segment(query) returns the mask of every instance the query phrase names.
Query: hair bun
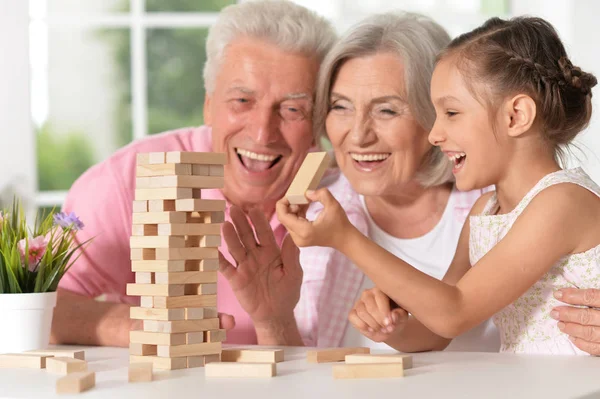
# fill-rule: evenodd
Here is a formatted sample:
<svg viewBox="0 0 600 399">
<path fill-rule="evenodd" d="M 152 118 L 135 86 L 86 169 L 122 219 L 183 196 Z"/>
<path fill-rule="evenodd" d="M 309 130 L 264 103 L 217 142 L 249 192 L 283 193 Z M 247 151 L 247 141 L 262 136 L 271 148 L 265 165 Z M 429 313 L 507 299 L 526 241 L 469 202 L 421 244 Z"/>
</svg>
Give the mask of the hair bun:
<svg viewBox="0 0 600 399">
<path fill-rule="evenodd" d="M 574 66 L 568 58 L 563 56 L 559 59 L 558 64 L 566 83 L 580 90 L 585 95 L 591 94 L 591 89 L 597 84 L 597 80 L 594 75 L 584 72 L 578 67 Z"/>
</svg>

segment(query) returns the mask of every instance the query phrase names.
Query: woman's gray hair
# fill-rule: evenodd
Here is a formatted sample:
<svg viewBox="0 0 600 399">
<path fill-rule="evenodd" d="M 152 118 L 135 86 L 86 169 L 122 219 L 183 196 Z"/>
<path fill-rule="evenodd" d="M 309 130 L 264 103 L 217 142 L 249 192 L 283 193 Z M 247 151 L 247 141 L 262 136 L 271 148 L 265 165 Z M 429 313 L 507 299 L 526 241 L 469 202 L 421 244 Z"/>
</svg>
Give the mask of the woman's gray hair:
<svg viewBox="0 0 600 399">
<path fill-rule="evenodd" d="M 318 80 L 314 119 L 314 129 L 318 138 L 326 137 L 325 121 L 329 110 L 330 93 L 338 72 L 343 64 L 348 60 L 367 56 L 382 52 L 397 54 L 403 60 L 405 88 L 408 104 L 417 122 L 428 132 L 432 129 L 436 117 L 434 108 L 430 98 L 430 83 L 438 54 L 451 41 L 448 33 L 438 24 L 428 17 L 413 13 L 396 12 L 370 16 L 353 27 L 336 43 L 323 61 Z M 425 188 L 453 181 L 452 165 L 438 147 L 433 147 L 428 154 L 418 175 L 419 181 Z"/>
<path fill-rule="evenodd" d="M 241 37 L 248 37 L 262 39 L 277 46 L 285 51 L 298 52 L 316 58 L 320 64 L 327 53 L 333 45 L 337 37 L 333 26 L 324 18 L 302 6 L 293 3 L 289 1 L 273 1 L 263 0 L 247 2 L 226 7 L 220 13 L 217 21 L 211 28 L 207 39 L 206 50 L 207 60 L 204 66 L 204 83 L 206 92 L 210 94 L 214 91 L 215 83 L 225 49 L 233 41 Z"/>
</svg>

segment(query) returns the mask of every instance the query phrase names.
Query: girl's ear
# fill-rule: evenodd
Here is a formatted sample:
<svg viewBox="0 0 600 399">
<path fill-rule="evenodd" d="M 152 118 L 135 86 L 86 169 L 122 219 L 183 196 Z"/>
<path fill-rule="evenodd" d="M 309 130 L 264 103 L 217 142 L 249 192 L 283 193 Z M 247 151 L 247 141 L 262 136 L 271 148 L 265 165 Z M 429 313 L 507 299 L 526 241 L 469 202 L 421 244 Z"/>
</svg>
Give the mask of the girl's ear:
<svg viewBox="0 0 600 399">
<path fill-rule="evenodd" d="M 519 94 L 510 99 L 507 100 L 504 107 L 504 113 L 503 118 L 507 123 L 507 132 L 510 137 L 518 137 L 529 130 L 535 121 L 537 108 L 534 100 L 530 96 L 523 94 Z"/>
</svg>

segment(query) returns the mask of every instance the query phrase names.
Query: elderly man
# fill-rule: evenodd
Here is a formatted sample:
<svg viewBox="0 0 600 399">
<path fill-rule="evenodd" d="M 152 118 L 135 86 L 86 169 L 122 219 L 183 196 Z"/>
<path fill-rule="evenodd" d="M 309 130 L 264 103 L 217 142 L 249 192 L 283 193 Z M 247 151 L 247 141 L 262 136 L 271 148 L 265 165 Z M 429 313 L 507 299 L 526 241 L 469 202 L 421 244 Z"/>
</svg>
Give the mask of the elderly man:
<svg viewBox="0 0 600 399">
<path fill-rule="evenodd" d="M 136 322 L 129 319 L 129 307 L 139 299 L 126 296 L 126 284 L 135 280 L 129 262 L 129 241 L 135 184 L 135 157 L 138 152 L 169 151 L 224 152 L 228 156 L 223 190 L 205 190 L 202 197 L 225 199 L 227 204 L 226 219 L 235 221 L 237 232 L 229 223 L 224 230 L 225 241 L 231 245 L 219 248 L 222 254 L 234 257 L 220 260 L 225 277 L 218 280 L 218 306 L 222 328 L 228 329 L 228 342 L 250 344 L 303 344 L 292 313 L 299 297 L 302 272 L 298 260 L 298 250 L 290 240 L 283 240 L 285 231 L 274 215 L 275 202 L 282 197 L 310 148 L 314 145 L 311 116 L 315 83 L 320 63 L 335 39 L 334 30 L 327 21 L 306 9 L 290 2 L 250 2 L 225 8 L 209 34 L 204 78 L 207 93 L 204 110 L 205 126 L 175 130 L 132 143 L 85 173 L 73 186 L 64 204 L 64 210 L 76 212 L 86 224 L 82 239 L 94 237 L 89 247 L 61 281 L 52 327 L 52 341 L 58 343 L 127 346 L 129 341 L 129 332 Z M 247 255 L 242 246 L 252 227 L 238 221 L 245 220 L 244 211 L 249 213 L 255 229 L 261 232 L 261 249 L 256 256 Z M 244 267 L 235 270 L 230 263 L 243 263 Z M 93 298 L 104 294 L 107 300 L 100 302 Z"/>
</svg>

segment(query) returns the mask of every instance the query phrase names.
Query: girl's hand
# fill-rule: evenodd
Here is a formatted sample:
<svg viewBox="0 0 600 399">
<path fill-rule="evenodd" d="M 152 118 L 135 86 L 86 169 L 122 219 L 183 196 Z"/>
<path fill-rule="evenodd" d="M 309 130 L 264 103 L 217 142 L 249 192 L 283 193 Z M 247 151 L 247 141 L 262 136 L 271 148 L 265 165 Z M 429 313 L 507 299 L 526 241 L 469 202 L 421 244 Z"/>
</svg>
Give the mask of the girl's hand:
<svg viewBox="0 0 600 399">
<path fill-rule="evenodd" d="M 288 200 L 285 197 L 278 201 L 276 207 L 277 215 L 281 223 L 285 226 L 296 245 L 300 247 L 313 246 L 324 246 L 339 249 L 344 240 L 344 234 L 354 228 L 348 219 L 344 211 L 339 203 L 331 194 L 327 189 L 323 188 L 313 192 L 308 190 L 306 197 L 310 200 L 319 202 L 325 207 L 313 222 L 304 218 L 302 213 L 296 213 L 298 208 L 290 205 Z"/>
<path fill-rule="evenodd" d="M 392 309 L 392 303 L 389 297 L 377 288 L 372 288 L 364 291 L 352 310 L 349 312 L 349 320 L 355 328 L 368 338 L 376 342 L 384 342 L 403 330 L 408 320 L 408 314 L 403 308 L 396 308 Z"/>
</svg>

